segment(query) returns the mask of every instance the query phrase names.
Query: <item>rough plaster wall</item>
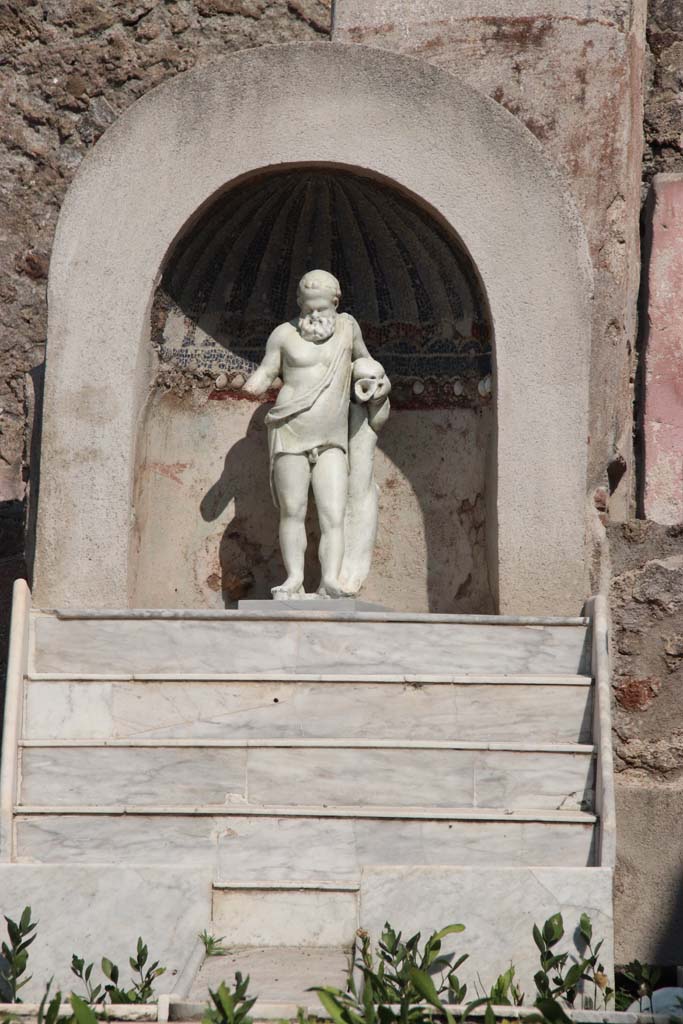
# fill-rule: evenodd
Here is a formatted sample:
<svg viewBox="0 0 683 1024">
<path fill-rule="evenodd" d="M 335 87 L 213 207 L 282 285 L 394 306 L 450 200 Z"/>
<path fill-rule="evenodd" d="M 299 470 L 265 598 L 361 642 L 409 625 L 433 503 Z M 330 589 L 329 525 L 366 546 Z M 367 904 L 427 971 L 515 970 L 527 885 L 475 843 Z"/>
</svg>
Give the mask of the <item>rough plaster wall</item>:
<svg viewBox="0 0 683 1024">
<path fill-rule="evenodd" d="M 635 520 L 608 528 L 612 565 L 613 663 L 615 704 L 614 715 L 618 825 L 618 868 L 616 884 L 617 960 L 623 962 L 636 957 L 653 963 L 683 963 L 683 717 L 680 704 L 683 691 L 683 526 L 664 526 Z"/>
<path fill-rule="evenodd" d="M 329 35 L 331 0 L 39 0 L 0 0 L 0 221 L 2 228 L 0 251 L 0 641 L 0 660 L 5 660 L 11 581 L 26 571 L 23 520 L 27 483 L 35 482 L 36 466 L 30 464 L 30 447 L 27 441 L 35 392 L 39 397 L 46 331 L 46 277 L 55 225 L 64 194 L 83 156 L 120 113 L 143 94 L 171 76 L 232 50 L 261 45 L 320 39 Z M 0 709 L 5 669 L 0 664 Z"/>
<path fill-rule="evenodd" d="M 649 58 L 644 123 L 645 140 L 644 177 L 646 181 L 656 172 L 683 172 L 683 4 L 678 0 L 649 0 L 648 7 L 647 36 Z"/>
<path fill-rule="evenodd" d="M 645 0 L 563 0 L 543 3 L 525 0 L 513 5 L 505 0 L 366 0 L 337 0 L 333 38 L 392 49 L 416 55 L 460 76 L 516 114 L 541 141 L 550 156 L 565 173 L 586 227 L 596 274 L 592 352 L 589 487 L 606 483 L 606 469 L 616 456 L 618 469 L 611 478 L 624 477 L 610 507 L 614 518 L 627 516 L 632 476 L 622 466 L 631 467 L 631 392 L 634 363 L 638 282 L 638 217 L 642 140 L 642 69 L 644 57 Z"/>
</svg>

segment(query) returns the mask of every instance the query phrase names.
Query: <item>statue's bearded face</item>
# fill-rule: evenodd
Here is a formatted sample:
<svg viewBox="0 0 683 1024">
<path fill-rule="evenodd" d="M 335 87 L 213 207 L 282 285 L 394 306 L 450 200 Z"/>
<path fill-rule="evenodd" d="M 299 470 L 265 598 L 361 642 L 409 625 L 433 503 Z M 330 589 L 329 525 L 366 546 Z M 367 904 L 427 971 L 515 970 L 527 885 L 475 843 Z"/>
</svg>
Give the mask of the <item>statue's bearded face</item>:
<svg viewBox="0 0 683 1024">
<path fill-rule="evenodd" d="M 318 297 L 303 298 L 300 305 L 300 315 L 298 323 L 299 332 L 304 340 L 316 342 L 321 342 L 330 338 L 335 330 L 337 314 L 336 305 L 333 299 L 318 296 Z"/>
</svg>

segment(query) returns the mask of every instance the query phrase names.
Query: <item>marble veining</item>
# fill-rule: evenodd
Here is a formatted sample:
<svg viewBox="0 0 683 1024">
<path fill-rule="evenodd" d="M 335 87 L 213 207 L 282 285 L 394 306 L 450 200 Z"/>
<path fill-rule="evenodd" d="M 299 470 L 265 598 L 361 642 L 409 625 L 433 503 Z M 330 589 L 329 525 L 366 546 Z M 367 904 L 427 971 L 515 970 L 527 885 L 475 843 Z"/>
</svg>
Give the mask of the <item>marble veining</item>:
<svg viewBox="0 0 683 1024">
<path fill-rule="evenodd" d="M 247 750 L 238 748 L 175 748 L 25 748 L 22 755 L 21 804 L 36 806 L 104 806 L 121 803 L 158 806 L 161 802 L 182 806 L 220 804 L 246 799 L 246 778 Z"/>
<path fill-rule="evenodd" d="M 580 809 L 585 800 L 590 808 L 592 781 L 592 756 L 586 754 L 461 750 L 342 749 L 267 749 L 251 748 L 248 756 L 249 802 L 270 805 L 333 805 L 462 807 Z"/>
<path fill-rule="evenodd" d="M 197 935 L 210 921 L 212 870 L 205 866 L 179 867 L 170 851 L 157 843 L 152 865 L 124 866 L 110 863 L 105 867 L 79 862 L 46 865 L 0 864 L 0 911 L 17 920 L 26 904 L 31 906 L 33 918 L 39 922 L 38 939 L 31 948 L 29 972 L 34 978 L 20 994 L 26 1002 L 37 1001 L 42 997 L 47 979 L 54 977 L 52 991 L 70 992 L 75 982 L 69 966 L 73 951 L 96 962 L 104 955 L 125 968 L 141 930 L 152 957 L 168 967 L 167 972 L 156 980 L 155 988 L 158 993 L 173 992 L 177 975 L 190 955 Z M 68 858 L 68 850 L 63 848 L 59 857 L 62 862 Z"/>
<path fill-rule="evenodd" d="M 467 863 L 495 864 L 588 865 L 593 858 L 593 830 L 592 825 L 542 822 L 374 819 L 225 816 L 201 817 L 99 816 L 59 815 L 17 817 L 17 842 L 19 860 L 46 863 L 68 859 L 69 863 L 134 863 L 155 862 L 160 850 L 177 865 L 214 865 L 215 877 L 232 881 L 356 879 L 362 865 L 394 863 L 420 864 Z"/>
<path fill-rule="evenodd" d="M 365 674 L 483 672 L 572 674 L 589 672 L 587 629 L 582 626 L 503 626 L 480 624 L 412 622 L 314 621 L 251 621 L 243 618 L 187 621 L 168 619 L 59 619 L 49 614 L 34 617 L 34 670 L 41 672 L 201 672 L 281 670 L 324 673 L 361 671 Z"/>
<path fill-rule="evenodd" d="M 218 738 L 338 737 L 383 739 L 410 736 L 415 739 L 524 740 L 531 736 L 540 742 L 589 742 L 591 734 L 591 690 L 585 686 L 515 685 L 364 683 L 174 682 L 30 682 L 26 686 L 24 736 L 29 739 Z"/>
</svg>

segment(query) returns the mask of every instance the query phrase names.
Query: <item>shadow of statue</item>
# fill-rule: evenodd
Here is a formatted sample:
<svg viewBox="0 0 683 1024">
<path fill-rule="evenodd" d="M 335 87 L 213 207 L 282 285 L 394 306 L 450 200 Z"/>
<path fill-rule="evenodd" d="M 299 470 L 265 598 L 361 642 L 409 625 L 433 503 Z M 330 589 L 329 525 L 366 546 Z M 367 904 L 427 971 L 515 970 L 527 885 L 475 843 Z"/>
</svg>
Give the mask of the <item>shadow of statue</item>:
<svg viewBox="0 0 683 1024">
<path fill-rule="evenodd" d="M 279 515 L 270 493 L 267 429 L 264 420 L 272 403 L 259 403 L 250 419 L 245 436 L 235 443 L 226 454 L 221 474 L 201 499 L 199 511 L 205 522 L 214 522 L 228 512 L 229 520 L 221 536 L 218 553 L 221 572 L 221 592 L 225 608 L 234 608 L 240 599 L 270 599 L 272 587 L 283 581 L 286 575 L 279 547 L 278 536 Z M 310 500 L 306 526 L 309 542 L 306 559 L 305 585 L 308 592 L 317 589 L 319 572 L 316 555 L 319 536 L 316 517 Z M 246 400 L 231 398 L 227 401 Z"/>
<path fill-rule="evenodd" d="M 406 412 L 394 409 L 378 440 L 378 449 L 410 486 L 418 506 L 426 551 L 425 584 L 428 611 L 446 613 L 492 613 L 494 609 L 487 566 L 485 481 L 482 467 L 487 454 L 483 448 L 475 457 L 482 463 L 475 468 L 471 454 L 469 469 L 464 466 L 461 449 L 465 442 L 465 434 L 475 431 L 474 418 L 482 415 L 478 410 L 466 410 L 471 422 L 461 420 L 458 426 L 448 418 L 448 410 L 429 413 L 423 410 Z M 391 523 L 392 543 L 398 543 L 400 524 Z M 421 538 L 406 536 L 401 539 L 409 545 L 421 545 Z"/>
<path fill-rule="evenodd" d="M 493 611 L 485 563 L 483 494 L 475 507 L 468 498 L 458 502 L 454 509 L 432 486 L 438 468 L 433 459 L 444 463 L 443 470 L 450 474 L 457 469 L 457 436 L 439 436 L 439 426 L 430 426 L 432 459 L 425 459 L 422 444 L 406 445 L 404 432 L 411 427 L 400 414 L 392 417 L 379 435 L 379 448 L 411 486 L 420 508 L 427 550 L 426 581 L 428 610 L 445 612 Z M 228 512 L 228 520 L 219 541 L 220 586 L 224 607 L 233 609 L 240 599 L 270 599 L 271 589 L 286 577 L 278 542 L 278 512 L 270 494 L 266 417 L 271 403 L 256 404 L 245 435 L 227 451 L 221 474 L 201 499 L 200 512 L 205 522 L 215 522 Z M 306 592 L 315 592 L 319 582 L 318 546 L 319 531 L 314 504 L 310 497 L 306 526 L 308 541 L 305 571 Z M 476 549 L 474 568 L 463 584 L 457 563 L 463 548 Z M 390 543 L 398 543 L 392 523 Z M 245 401 L 232 397 L 225 401 Z"/>
</svg>

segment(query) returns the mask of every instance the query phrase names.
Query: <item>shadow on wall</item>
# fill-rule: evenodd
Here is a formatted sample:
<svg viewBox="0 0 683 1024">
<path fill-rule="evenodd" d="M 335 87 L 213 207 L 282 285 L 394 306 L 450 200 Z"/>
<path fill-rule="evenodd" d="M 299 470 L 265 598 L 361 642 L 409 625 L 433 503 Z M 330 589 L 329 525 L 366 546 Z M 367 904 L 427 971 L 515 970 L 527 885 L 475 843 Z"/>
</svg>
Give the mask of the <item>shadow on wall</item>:
<svg viewBox="0 0 683 1024">
<path fill-rule="evenodd" d="M 669 905 L 669 915 L 659 936 L 653 963 L 660 965 L 679 965 L 683 963 L 683 873 L 679 881 L 675 898 Z"/>
<path fill-rule="evenodd" d="M 428 610 L 444 612 L 493 612 L 486 565 L 485 534 L 485 501 L 482 493 L 472 497 L 472 490 L 465 481 L 460 499 L 454 500 L 453 490 L 459 487 L 458 464 L 463 444 L 477 445 L 480 441 L 470 423 L 420 411 L 395 411 L 380 436 L 377 464 L 381 495 L 380 528 L 371 575 L 362 595 L 369 600 L 380 600 L 389 607 L 402 607 L 399 588 L 411 586 L 411 554 L 415 560 L 414 576 L 425 595 Z M 221 474 L 202 498 L 199 512 L 205 522 L 216 522 L 232 504 L 233 514 L 222 533 L 219 545 L 220 587 L 224 606 L 235 607 L 239 598 L 269 599 L 271 587 L 286 576 L 278 544 L 278 513 L 271 499 L 265 418 L 270 405 L 262 404 L 255 409 L 244 436 L 227 451 Z M 317 554 L 319 532 L 314 505 L 310 499 L 307 520 L 306 590 L 313 593 L 320 582 Z M 405 516 L 407 494 L 419 513 L 418 518 Z M 407 524 L 401 529 L 402 513 Z M 481 415 L 471 411 L 469 417 Z"/>
<path fill-rule="evenodd" d="M 216 521 L 234 502 L 234 514 L 222 534 L 219 549 L 221 573 L 220 587 L 225 607 L 234 607 L 240 598 L 269 599 L 271 587 L 286 577 L 278 543 L 278 513 L 271 499 L 265 421 L 270 404 L 260 404 L 250 419 L 246 434 L 227 451 L 221 475 L 204 496 L 200 504 L 201 517 L 207 522 Z M 317 588 L 315 553 L 318 541 L 317 525 L 310 504 L 306 527 L 309 538 L 306 562 L 305 586 L 308 592 Z"/>
</svg>

